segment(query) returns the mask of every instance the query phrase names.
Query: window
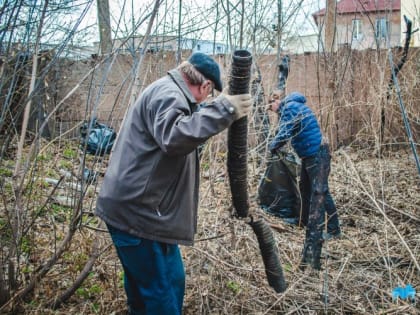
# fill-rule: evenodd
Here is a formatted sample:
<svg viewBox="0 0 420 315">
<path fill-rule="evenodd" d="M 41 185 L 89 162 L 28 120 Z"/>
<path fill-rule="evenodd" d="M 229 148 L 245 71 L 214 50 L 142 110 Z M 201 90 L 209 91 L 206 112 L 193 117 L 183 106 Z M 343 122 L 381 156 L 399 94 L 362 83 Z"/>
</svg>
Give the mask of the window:
<svg viewBox="0 0 420 315">
<path fill-rule="evenodd" d="M 375 35 L 377 39 L 385 39 L 388 37 L 389 29 L 389 23 L 387 19 L 385 18 L 381 18 L 376 20 L 376 24 Z"/>
<path fill-rule="evenodd" d="M 352 22 L 352 39 L 355 40 L 361 40 L 362 38 L 362 24 L 360 19 L 353 19 Z"/>
</svg>

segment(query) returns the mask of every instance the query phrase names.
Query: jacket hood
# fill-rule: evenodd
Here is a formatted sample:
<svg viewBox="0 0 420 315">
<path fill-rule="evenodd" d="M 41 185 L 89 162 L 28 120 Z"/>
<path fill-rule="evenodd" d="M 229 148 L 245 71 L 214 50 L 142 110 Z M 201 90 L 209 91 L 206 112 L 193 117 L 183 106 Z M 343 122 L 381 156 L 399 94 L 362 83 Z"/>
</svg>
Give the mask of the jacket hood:
<svg viewBox="0 0 420 315">
<path fill-rule="evenodd" d="M 306 97 L 302 94 L 299 92 L 293 92 L 289 94 L 280 102 L 279 110 L 285 104 L 289 102 L 293 102 L 306 103 Z"/>
</svg>

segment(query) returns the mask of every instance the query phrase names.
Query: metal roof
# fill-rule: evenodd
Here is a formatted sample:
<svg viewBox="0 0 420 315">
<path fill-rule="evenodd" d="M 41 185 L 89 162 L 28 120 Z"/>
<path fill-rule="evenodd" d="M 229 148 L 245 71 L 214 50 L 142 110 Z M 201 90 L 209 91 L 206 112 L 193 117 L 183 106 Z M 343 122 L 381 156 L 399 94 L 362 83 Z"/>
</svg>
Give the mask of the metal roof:
<svg viewBox="0 0 420 315">
<path fill-rule="evenodd" d="M 342 0 L 337 3 L 337 13 L 340 14 L 365 13 L 371 12 L 386 11 L 399 11 L 401 8 L 401 0 Z M 324 8 L 312 14 L 314 18 L 325 15 L 326 8 Z"/>
</svg>

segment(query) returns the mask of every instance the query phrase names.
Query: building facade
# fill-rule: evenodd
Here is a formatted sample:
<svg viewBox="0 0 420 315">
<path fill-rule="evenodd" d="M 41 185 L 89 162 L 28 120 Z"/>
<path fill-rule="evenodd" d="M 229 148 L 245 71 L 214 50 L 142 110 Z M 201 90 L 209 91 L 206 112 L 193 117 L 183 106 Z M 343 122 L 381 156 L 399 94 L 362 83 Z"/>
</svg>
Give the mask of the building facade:
<svg viewBox="0 0 420 315">
<path fill-rule="evenodd" d="M 415 29 L 420 29 L 420 0 L 402 0 L 401 3 L 401 29 L 402 33 L 401 38 L 401 45 L 404 45 L 406 27 L 404 17 L 405 15 L 412 23 L 412 31 L 417 30 Z M 411 35 L 410 46 L 413 47 L 420 47 L 420 30 Z"/>
<path fill-rule="evenodd" d="M 401 0 L 366 0 L 362 1 L 346 0 L 340 0 L 336 5 L 335 27 L 334 48 L 337 49 L 343 46 L 349 46 L 353 49 L 375 49 L 399 46 L 401 43 Z M 325 22 L 326 8 L 314 13 L 313 17 L 321 33 L 322 42 L 325 43 Z"/>
<path fill-rule="evenodd" d="M 182 51 L 202 52 L 211 55 L 225 54 L 227 51 L 226 45 L 224 44 L 208 40 L 204 40 L 191 38 L 179 38 L 176 36 L 150 36 L 148 45 L 147 46 L 147 52 L 154 53 L 161 51 L 171 51 L 176 52 L 179 46 Z M 143 36 L 134 36 L 127 38 L 118 38 L 114 40 L 113 47 L 123 53 L 138 52 L 142 44 Z M 99 45 L 99 43 L 95 43 L 95 47 Z"/>
</svg>

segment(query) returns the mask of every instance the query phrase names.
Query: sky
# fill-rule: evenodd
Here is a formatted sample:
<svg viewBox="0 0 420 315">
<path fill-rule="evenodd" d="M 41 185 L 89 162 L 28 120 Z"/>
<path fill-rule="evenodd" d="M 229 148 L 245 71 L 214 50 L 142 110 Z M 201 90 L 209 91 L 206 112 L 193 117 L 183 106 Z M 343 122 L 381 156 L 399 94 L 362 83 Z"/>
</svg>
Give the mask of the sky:
<svg viewBox="0 0 420 315">
<path fill-rule="evenodd" d="M 142 22 L 138 32 L 144 34 L 147 26 L 148 17 L 145 14 L 151 12 L 155 0 L 109 0 L 111 15 L 111 25 L 114 32 L 118 28 L 120 36 L 130 33 L 133 28 L 133 18 L 138 23 Z M 300 8 L 296 11 L 291 22 L 291 27 L 296 34 L 303 35 L 316 33 L 316 29 L 311 14 L 324 7 L 325 7 L 325 0 L 282 0 L 285 12 L 291 3 L 301 3 Z M 186 21 L 184 27 L 187 28 L 189 23 L 192 27 L 201 25 L 205 28 L 207 21 L 203 21 L 203 18 L 194 18 L 197 16 L 206 16 L 213 21 L 210 16 L 213 12 L 208 9 L 214 5 L 215 1 L 213 0 L 204 1 L 200 0 L 182 0 L 183 7 L 188 7 L 187 12 L 183 11 L 182 17 Z M 178 12 L 180 0 L 168 0 L 163 2 L 155 24 L 178 25 Z M 89 31 L 88 35 L 84 35 L 85 40 L 89 42 L 99 41 L 97 25 L 97 13 L 96 0 L 94 1 L 92 5 L 81 25 L 79 29 L 89 27 Z M 192 33 L 193 36 L 200 36 L 200 39 L 213 39 L 213 31 Z M 273 12 L 267 15 L 267 19 L 276 21 L 276 16 Z M 241 2 L 238 0 L 231 1 L 231 6 Z M 249 0 L 247 2 L 252 2 L 255 0 Z M 120 12 L 124 12 L 123 16 Z"/>
</svg>

